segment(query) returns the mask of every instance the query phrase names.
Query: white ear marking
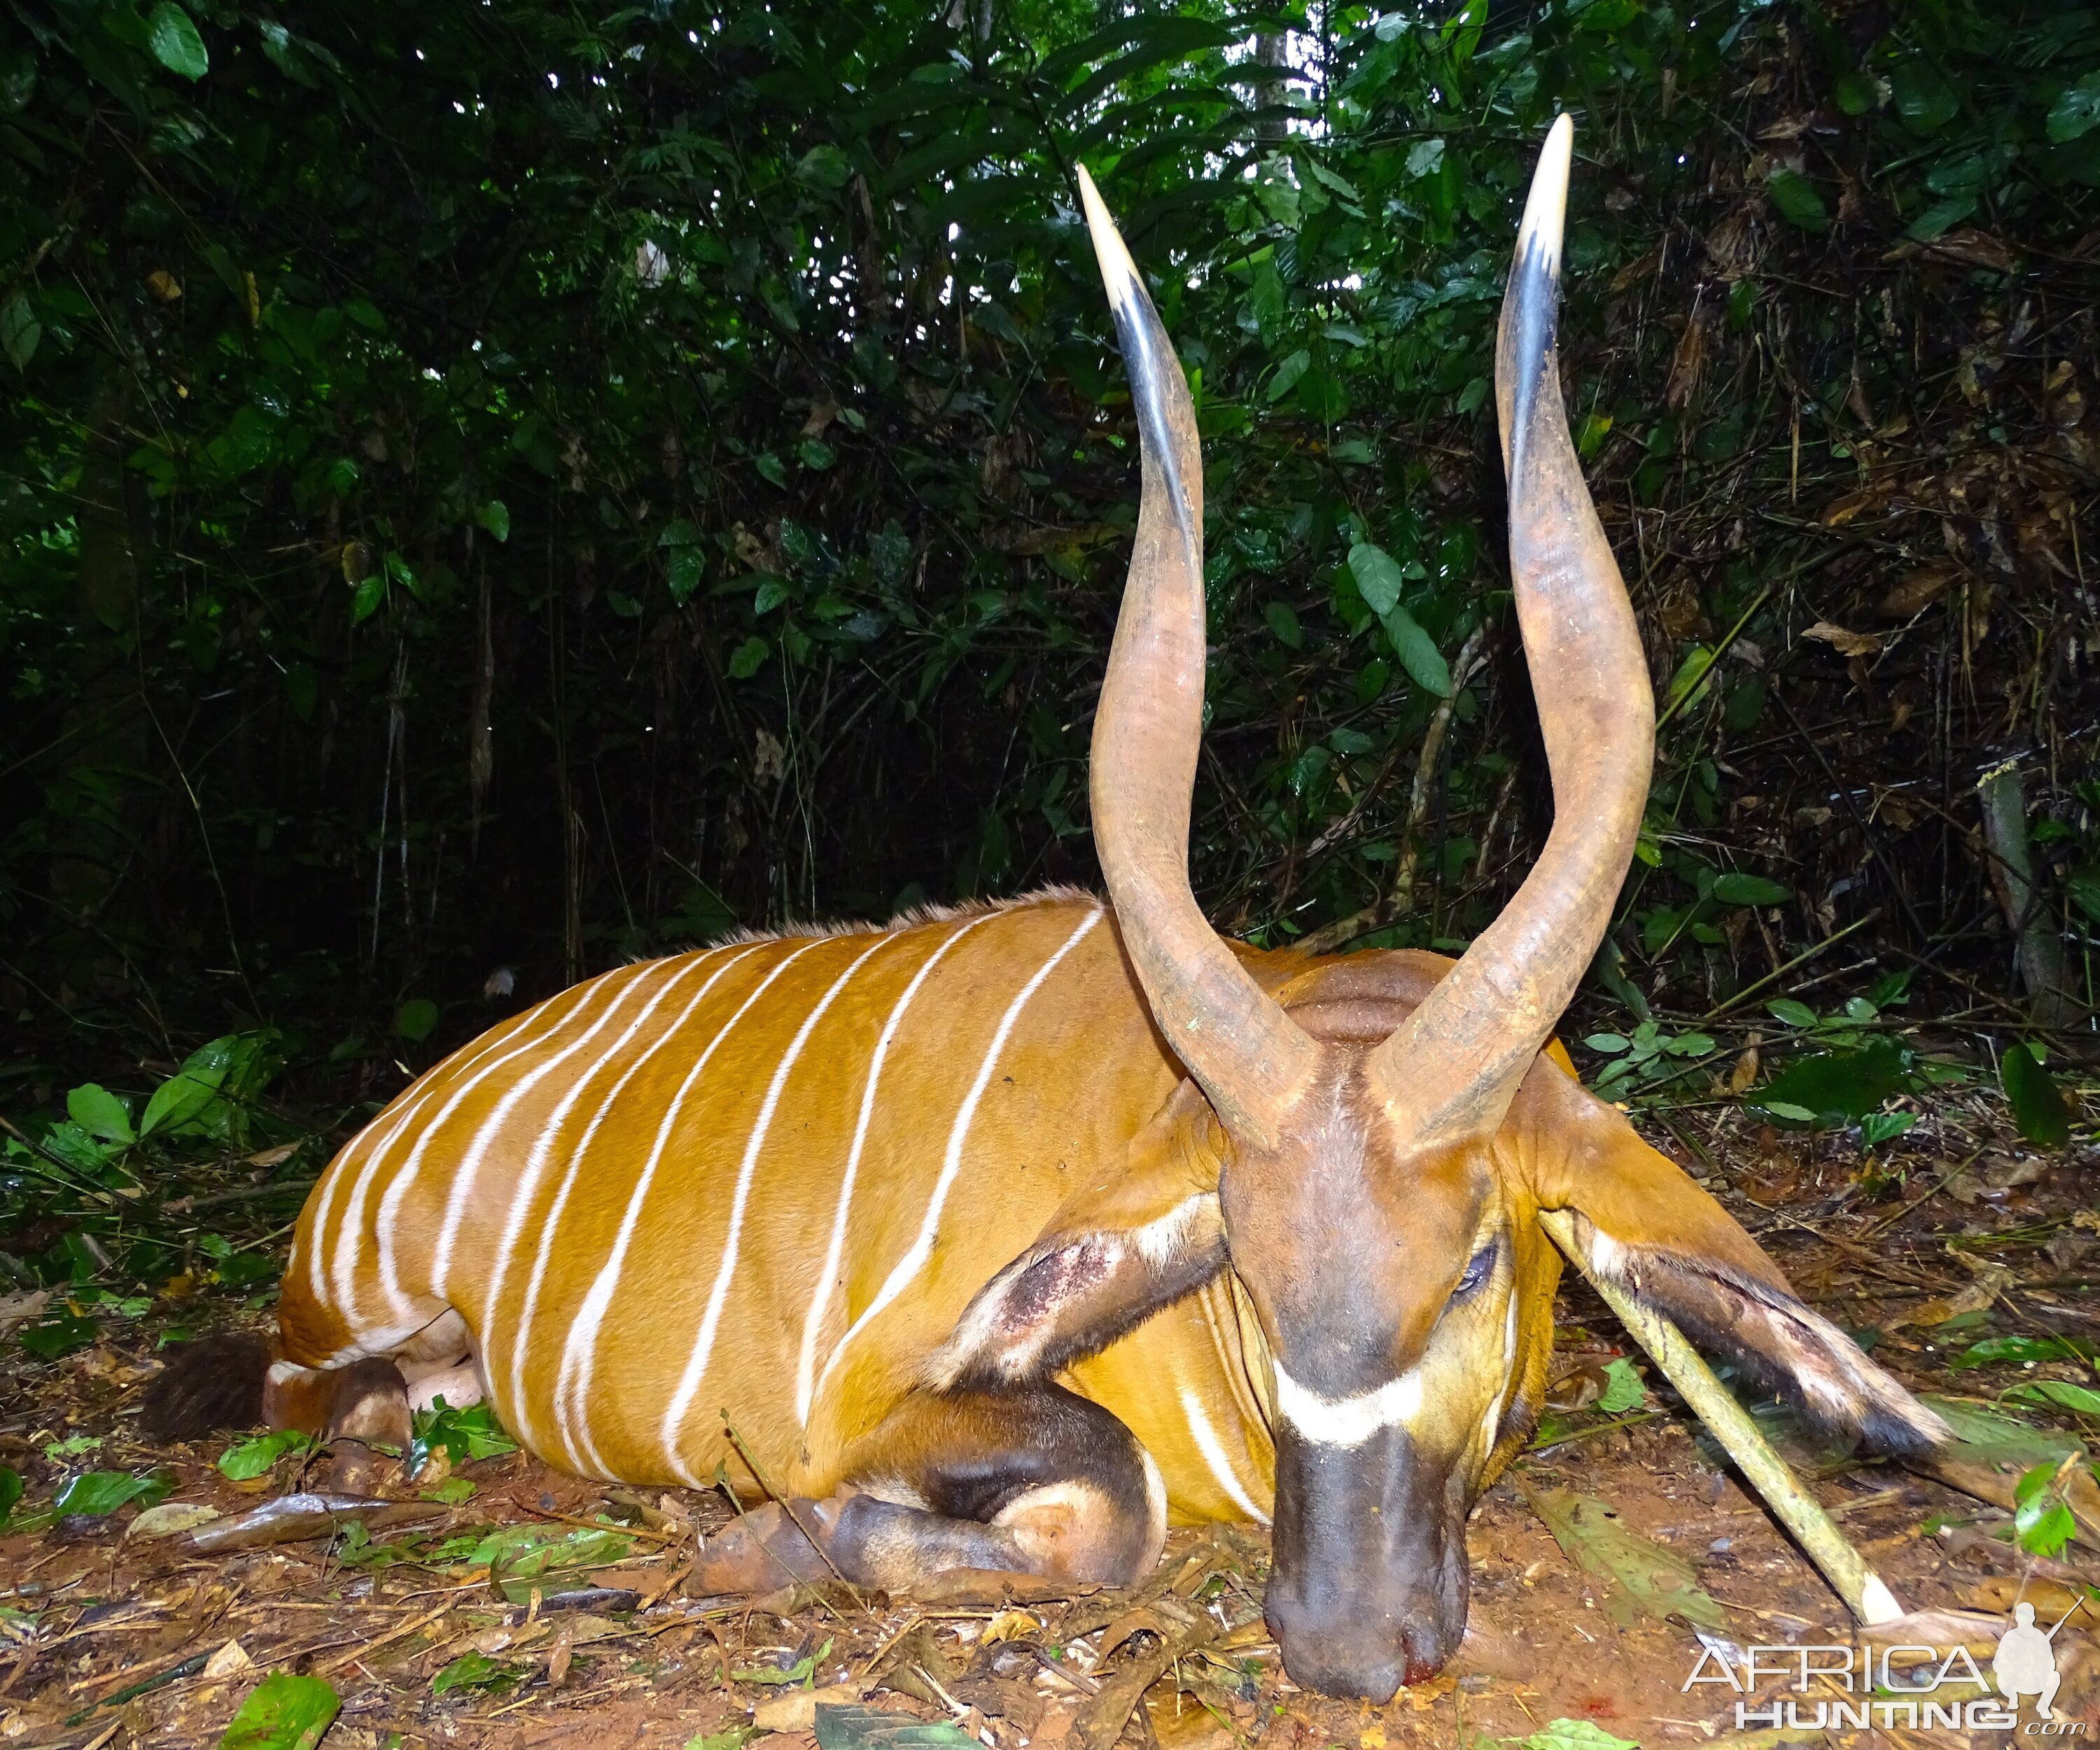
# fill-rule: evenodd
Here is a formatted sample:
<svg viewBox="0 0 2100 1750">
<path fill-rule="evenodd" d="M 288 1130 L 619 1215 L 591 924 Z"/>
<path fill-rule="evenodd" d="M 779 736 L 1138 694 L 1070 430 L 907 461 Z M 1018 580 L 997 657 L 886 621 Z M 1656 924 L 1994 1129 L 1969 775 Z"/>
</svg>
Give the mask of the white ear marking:
<svg viewBox="0 0 2100 1750">
<path fill-rule="evenodd" d="M 1279 1361 L 1273 1361 L 1277 1413 L 1304 1439 L 1313 1444 L 1355 1451 L 1383 1429 L 1410 1422 L 1423 1408 L 1424 1389 L 1418 1369 L 1412 1369 L 1376 1388 L 1338 1399 L 1329 1399 L 1293 1380 Z"/>
<path fill-rule="evenodd" d="M 1130 1236 L 1140 1256 L 1154 1268 L 1166 1265 L 1180 1254 L 1190 1230 L 1207 1211 L 1215 1216 L 1216 1192 L 1205 1192 L 1191 1195 L 1162 1215 L 1132 1231 Z"/>
</svg>

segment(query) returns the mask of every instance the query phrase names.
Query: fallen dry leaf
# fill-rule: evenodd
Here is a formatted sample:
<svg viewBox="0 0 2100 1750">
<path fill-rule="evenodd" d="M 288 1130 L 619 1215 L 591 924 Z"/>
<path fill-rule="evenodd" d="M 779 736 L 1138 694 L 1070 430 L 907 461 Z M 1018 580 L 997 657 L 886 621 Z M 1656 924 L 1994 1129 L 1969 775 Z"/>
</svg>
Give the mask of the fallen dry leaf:
<svg viewBox="0 0 2100 1750">
<path fill-rule="evenodd" d="M 212 1654 L 205 1664 L 202 1673 L 207 1679 L 222 1680 L 251 1668 L 254 1662 L 237 1639 L 229 1639 Z"/>
<path fill-rule="evenodd" d="M 815 1709 L 819 1704 L 845 1705 L 856 1704 L 862 1699 L 860 1686 L 843 1682 L 808 1690 L 793 1690 L 761 1702 L 753 1711 L 752 1725 L 763 1732 L 790 1733 L 811 1730 L 815 1724 Z"/>
<path fill-rule="evenodd" d="M 1913 571 L 1899 580 L 1882 596 L 1877 610 L 1882 617 L 1894 619 L 1908 619 L 1939 600 L 1963 573 L 1961 566 L 1942 562 Z"/>
<path fill-rule="evenodd" d="M 1826 642 L 1846 657 L 1870 655 L 1878 651 L 1882 645 L 1881 635 L 1853 632 L 1830 622 L 1819 621 L 1802 633 L 1802 638 Z"/>
<path fill-rule="evenodd" d="M 1961 1592 L 1960 1599 L 1965 1607 L 2000 1616 L 2010 1616 L 2016 1602 L 2024 1600 L 2033 1604 L 2037 1616 L 2049 1625 L 2075 1613 L 2075 1621 L 2085 1627 L 2100 1626 L 2100 1602 L 2056 1581 L 2036 1576 L 1993 1576 L 1979 1580 Z"/>
</svg>

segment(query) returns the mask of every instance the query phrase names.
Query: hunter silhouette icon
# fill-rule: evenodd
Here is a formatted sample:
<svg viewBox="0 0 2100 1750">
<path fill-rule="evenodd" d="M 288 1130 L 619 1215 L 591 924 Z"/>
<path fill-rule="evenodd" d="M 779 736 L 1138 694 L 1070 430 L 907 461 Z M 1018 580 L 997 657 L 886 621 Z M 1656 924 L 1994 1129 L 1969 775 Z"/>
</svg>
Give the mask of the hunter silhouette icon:
<svg viewBox="0 0 2100 1750">
<path fill-rule="evenodd" d="M 2054 1634 L 2071 1612 L 2067 1611 L 2054 1627 L 2045 1632 L 2034 1626 L 2034 1606 L 2023 1600 L 2014 1607 L 2015 1625 L 2004 1634 L 1992 1657 L 1992 1673 L 1995 1685 L 2016 1712 L 2022 1697 L 2033 1695 L 2037 1714 L 2045 1721 L 2053 1717 L 2053 1701 L 2062 1678 L 2056 1668 L 2053 1642 Z"/>
</svg>

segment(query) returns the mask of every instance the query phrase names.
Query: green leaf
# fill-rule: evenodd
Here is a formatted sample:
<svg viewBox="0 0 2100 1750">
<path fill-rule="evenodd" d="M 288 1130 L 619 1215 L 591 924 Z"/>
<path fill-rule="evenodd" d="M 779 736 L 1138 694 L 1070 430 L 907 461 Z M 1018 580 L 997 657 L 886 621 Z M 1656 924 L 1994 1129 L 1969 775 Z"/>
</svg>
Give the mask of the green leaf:
<svg viewBox="0 0 2100 1750">
<path fill-rule="evenodd" d="M 1808 178 L 1790 169 L 1776 168 L 1767 178 L 1767 188 L 1782 218 L 1799 228 L 1817 234 L 1829 230 L 1829 211 L 1820 191 Z"/>
<path fill-rule="evenodd" d="M 160 0 L 149 14 L 147 23 L 148 44 L 153 55 L 166 69 L 193 82 L 201 78 L 209 70 L 209 59 L 205 46 L 188 13 L 173 0 Z"/>
<path fill-rule="evenodd" d="M 135 1140 L 126 1106 L 118 1098 L 96 1084 L 88 1082 L 73 1089 L 68 1094 L 67 1106 L 69 1115 L 91 1135 L 105 1142 L 128 1146 Z"/>
<path fill-rule="evenodd" d="M 479 508 L 475 514 L 475 522 L 500 543 L 507 543 L 510 526 L 510 517 L 505 503 L 500 499 L 492 499 Z"/>
<path fill-rule="evenodd" d="M 177 1073 L 153 1092 L 136 1127 L 141 1139 L 163 1131 L 224 1130 L 228 1116 L 224 1096 L 254 1093 L 275 1065 L 267 1057 L 273 1035 L 266 1033 L 226 1034 L 192 1051 Z"/>
<path fill-rule="evenodd" d="M 2076 1524 L 2069 1509 L 2053 1485 L 2058 1466 L 2046 1462 L 2035 1466 L 2023 1475 L 2015 1488 L 2014 1536 L 2018 1547 L 2029 1553 L 2052 1558 L 2058 1555 L 2076 1533 Z"/>
<path fill-rule="evenodd" d="M 788 478 L 784 465 L 775 454 L 769 452 L 754 457 L 753 465 L 761 475 L 777 487 L 783 489 L 787 487 Z"/>
<path fill-rule="evenodd" d="M 1814 1011 L 1796 999 L 1782 998 L 1774 999 L 1767 1004 L 1768 1012 L 1787 1025 L 1802 1029 L 1811 1028 L 1817 1024 L 1818 1017 Z"/>
<path fill-rule="evenodd" d="M 668 571 L 668 585 L 673 601 L 682 606 L 690 600 L 704 579 L 705 559 L 704 553 L 696 547 L 681 547 L 673 553 Z"/>
<path fill-rule="evenodd" d="M 2093 1359 L 2093 1346 L 2058 1336 L 2038 1337 L 2013 1335 L 1983 1339 L 1948 1362 L 1950 1369 L 1964 1369 L 1992 1364 L 2070 1360 L 2085 1362 Z"/>
<path fill-rule="evenodd" d="M 763 1729 L 750 1725 L 730 1726 L 717 1734 L 696 1732 L 688 1741 L 683 1750 L 739 1750 L 753 1739 L 764 1735 Z M 885 1713 L 880 1717 L 887 1721 L 904 1717 Z"/>
<path fill-rule="evenodd" d="M 1896 111 L 1908 130 L 1921 137 L 1930 137 L 1945 126 L 1960 111 L 1959 95 L 1939 68 L 1923 58 L 1914 58 L 1892 68 L 1889 76 Z"/>
<path fill-rule="evenodd" d="M 1636 1741 L 1620 1739 L 1590 1721 L 1560 1717 L 1549 1723 L 1546 1727 L 1522 1741 L 1522 1750 L 1640 1750 Z"/>
<path fill-rule="evenodd" d="M 2054 1380 L 2027 1381 L 2010 1389 L 2005 1396 L 2020 1401 L 2047 1404 L 2089 1416 L 2100 1417 L 2100 1392 L 2071 1382 Z"/>
<path fill-rule="evenodd" d="M 448 1505 L 460 1505 L 472 1498 L 478 1492 L 478 1486 L 472 1479 L 461 1476 L 452 1476 L 436 1488 L 426 1492 L 426 1497 Z"/>
<path fill-rule="evenodd" d="M 497 1421 L 491 1407 L 484 1403 L 462 1409 L 451 1407 L 440 1396 L 435 1408 L 417 1413 L 408 1461 L 411 1472 L 419 1470 L 430 1455 L 443 1449 L 454 1466 L 474 1461 L 507 1455 L 518 1448 Z"/>
<path fill-rule="evenodd" d="M 1630 1042 L 1626 1037 L 1614 1033 L 1601 1032 L 1586 1037 L 1583 1043 L 1591 1049 L 1608 1056 L 1615 1056 L 1627 1051 Z"/>
<path fill-rule="evenodd" d="M 2017 1127 L 2026 1139 L 2040 1146 L 2053 1149 L 2065 1148 L 2070 1139 L 2072 1113 L 2054 1079 L 2027 1044 L 2015 1043 L 2006 1048 L 2001 1059 L 2001 1082 Z"/>
<path fill-rule="evenodd" d="M 1264 616 L 1272 633 L 1280 643 L 1294 650 L 1302 649 L 1304 641 L 1304 633 L 1296 613 L 1290 606 L 1279 601 L 1271 601 L 1264 606 Z"/>
<path fill-rule="evenodd" d="M 0 347 L 19 371 L 24 371 L 39 346 L 43 331 L 26 293 L 19 292 L 0 307 Z"/>
<path fill-rule="evenodd" d="M 1877 1113 L 1867 1114 L 1860 1122 L 1863 1144 L 1870 1149 L 1907 1134 L 1917 1122 L 1917 1115 L 1911 1113 Z"/>
<path fill-rule="evenodd" d="M 1715 878 L 1710 897 L 1720 904 L 1742 906 L 1768 906 L 1785 903 L 1794 897 L 1791 888 L 1763 877 L 1740 872 L 1727 872 Z"/>
<path fill-rule="evenodd" d="M 1715 659 L 1714 650 L 1703 644 L 1695 643 L 1689 646 L 1676 668 L 1666 691 L 1665 709 L 1675 709 L 1706 685 Z"/>
<path fill-rule="evenodd" d="M 1880 1108 L 1892 1095 L 1908 1091 L 1910 1081 L 1907 1054 L 1895 1041 L 1883 1039 L 1861 1050 L 1820 1052 L 1796 1060 L 1751 1097 L 1748 1104 L 1789 1122 L 1804 1122 L 1794 1115 L 1805 1109 L 1819 1122 L 1856 1122 Z"/>
<path fill-rule="evenodd" d="M 1968 1401 L 1928 1394 L 1921 1399 L 1948 1424 L 1955 1439 L 1947 1449 L 1951 1456 L 1997 1467 L 2045 1466 L 2052 1472 L 2066 1455 L 2080 1448 L 2076 1438 L 2059 1430 L 2041 1428 Z"/>
<path fill-rule="evenodd" d="M 1361 596 L 1374 614 L 1382 616 L 1398 605 L 1407 577 L 1401 566 L 1384 549 L 1365 542 L 1352 546 L 1347 562 Z"/>
<path fill-rule="evenodd" d="M 1439 699 L 1449 697 L 1452 689 L 1449 667 L 1436 645 L 1405 607 L 1396 604 L 1379 618 L 1399 660 L 1414 682 Z"/>
<path fill-rule="evenodd" d="M 788 1667 L 762 1667 L 731 1671 L 729 1675 L 735 1681 L 776 1686 L 789 1686 L 804 1684 L 813 1676 L 816 1665 L 829 1655 L 832 1642 L 827 1638 L 820 1648 Z"/>
<path fill-rule="evenodd" d="M 0 1465 L 0 1527 L 6 1524 L 24 1494 L 24 1480 L 20 1473 L 11 1467 Z"/>
<path fill-rule="evenodd" d="M 806 152 L 796 166 L 796 176 L 813 187 L 828 192 L 835 192 L 845 186 L 853 174 L 852 165 L 845 153 L 835 145 L 820 144 Z"/>
<path fill-rule="evenodd" d="M 1607 1384 L 1596 1404 L 1597 1410 L 1606 1414 L 1621 1414 L 1640 1406 L 1646 1400 L 1646 1387 L 1633 1363 L 1623 1358 L 1615 1358 L 1604 1364 Z"/>
<path fill-rule="evenodd" d="M 1727 1621 L 1719 1603 L 1696 1585 L 1696 1568 L 1683 1554 L 1655 1542 L 1626 1524 L 1607 1502 L 1562 1489 L 1525 1490 L 1526 1498 L 1570 1559 L 1603 1583 L 1600 1603 L 1612 1622 L 1630 1630 L 1643 1611 L 1659 1620 L 1674 1616 L 1695 1627 L 1718 1630 Z"/>
<path fill-rule="evenodd" d="M 1308 350 L 1300 349 L 1289 355 L 1279 364 L 1265 390 L 1267 401 L 1273 403 L 1279 401 L 1295 387 L 1311 365 L 1311 355 Z"/>
<path fill-rule="evenodd" d="M 229 1479 L 236 1482 L 254 1479 L 268 1473 L 285 1453 L 309 1449 L 315 1444 L 307 1435 L 296 1429 L 277 1429 L 245 1439 L 230 1448 L 218 1461 L 218 1469 Z"/>
<path fill-rule="evenodd" d="M 2049 137 L 2053 143 L 2063 143 L 2082 137 L 2100 122 L 2100 70 L 2094 70 L 2059 94 L 2047 114 L 2046 126 Z"/>
<path fill-rule="evenodd" d="M 398 1007 L 394 1020 L 395 1031 L 401 1037 L 419 1043 L 428 1038 L 439 1020 L 439 1009 L 436 1003 L 426 998 L 416 998 L 404 1002 Z"/>
<path fill-rule="evenodd" d="M 476 1651 L 469 1651 L 443 1667 L 431 1680 L 430 1687 L 433 1695 L 443 1696 L 456 1690 L 505 1688 L 515 1681 L 517 1673 L 509 1665 Z"/>
<path fill-rule="evenodd" d="M 1930 241 L 1971 216 L 1978 209 L 1978 197 L 1971 192 L 1941 198 L 1930 204 L 1906 227 L 1905 236 L 1917 241 Z"/>
<path fill-rule="evenodd" d="M 949 1721 L 920 1721 L 908 1715 L 858 1706 L 819 1703 L 815 1708 L 814 1733 L 819 1750 L 971 1750 L 977 1740 Z M 686 1750 L 740 1750 L 740 1744 L 723 1743 L 727 1734 L 703 1740 L 696 1738 Z"/>
<path fill-rule="evenodd" d="M 524 1524 L 507 1527 L 488 1536 L 474 1546 L 468 1558 L 507 1580 L 523 1580 L 565 1569 L 610 1565 L 626 1558 L 633 1552 L 633 1539 L 619 1527 L 567 1529 L 557 1525 Z"/>
<path fill-rule="evenodd" d="M 352 602 L 351 621 L 353 625 L 361 624 L 375 612 L 386 598 L 386 582 L 384 571 L 375 571 L 356 584 Z"/>
<path fill-rule="evenodd" d="M 95 1340 L 99 1328 L 95 1320 L 61 1314 L 24 1327 L 18 1334 L 22 1347 L 46 1360 L 55 1360 L 87 1346 Z"/>
<path fill-rule="evenodd" d="M 107 1516 L 126 1504 L 149 1494 L 165 1495 L 169 1486 L 165 1480 L 115 1471 L 92 1471 L 72 1478 L 60 1489 L 53 1501 L 53 1510 L 61 1515 Z"/>
<path fill-rule="evenodd" d="M 1874 79 L 1861 73 L 1855 71 L 1841 74 L 1834 82 L 1833 90 L 1839 108 L 1846 115 L 1858 117 L 1869 113 L 1877 107 L 1877 92 Z"/>
<path fill-rule="evenodd" d="M 318 679 L 316 672 L 310 663 L 295 661 L 287 664 L 284 672 L 284 681 L 287 699 L 294 714 L 302 722 L 311 723 L 318 699 Z"/>
<path fill-rule="evenodd" d="M 747 679 L 754 675 L 766 661 L 770 653 L 770 648 L 765 638 L 754 636 L 743 640 L 732 653 L 728 665 L 728 672 L 732 678 L 739 680 Z"/>
<path fill-rule="evenodd" d="M 338 1714 L 342 1704 L 333 1687 L 323 1679 L 280 1671 L 270 1674 L 248 1695 L 220 1741 L 219 1750 L 315 1750 Z"/>
</svg>

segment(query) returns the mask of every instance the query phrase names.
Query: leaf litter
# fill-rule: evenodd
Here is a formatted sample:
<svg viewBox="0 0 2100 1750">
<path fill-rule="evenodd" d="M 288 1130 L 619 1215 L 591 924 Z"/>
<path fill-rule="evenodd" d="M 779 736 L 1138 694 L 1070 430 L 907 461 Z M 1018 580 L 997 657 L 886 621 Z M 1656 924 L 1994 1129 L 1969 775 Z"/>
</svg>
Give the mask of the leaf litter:
<svg viewBox="0 0 2100 1750">
<path fill-rule="evenodd" d="M 439 1488 L 412 1488 L 396 1461 L 260 1435 L 164 1452 L 141 1445 L 123 1413 L 154 1364 L 150 1320 L 53 1363 L 24 1351 L 0 1439 L 0 1479 L 18 1479 L 19 1497 L 0 1492 L 0 1726 L 34 1744 L 123 1722 L 140 1743 L 296 1745 L 320 1726 L 331 1744 L 657 1743 L 733 1750 L 769 1732 L 784 1750 L 1229 1750 L 1461 1743 L 1586 1750 L 1667 1740 L 1659 1721 L 1725 1717 L 1681 1693 L 1703 1630 L 1745 1644 L 1850 1638 L 1836 1602 L 1578 1281 L 1564 1283 L 1548 1415 L 1530 1451 L 1469 1526 L 1472 1632 L 1448 1670 L 1374 1710 L 1305 1694 L 1290 1682 L 1260 1611 L 1266 1535 L 1237 1526 L 1176 1529 L 1158 1572 L 1129 1591 L 1037 1584 L 1012 1593 L 952 1576 L 912 1598 L 793 1590 L 760 1602 L 690 1597 L 681 1576 L 730 1510 L 720 1494 L 598 1486 L 560 1474 L 518 1450 L 484 1408 L 420 1417 L 416 1450 Z M 2047 1249 L 2085 1227 L 2087 1153 L 2036 1158 L 1981 1109 L 1939 1102 L 1930 1156 L 1908 1136 L 1864 1150 L 1827 1127 L 1771 1133 L 1739 1107 L 1674 1113 L 1666 1145 L 1693 1124 L 1700 1177 L 1760 1235 L 1805 1294 L 1919 1387 L 1957 1429 L 1957 1442 L 1907 1470 L 1822 1443 L 1780 1405 L 1754 1402 L 1754 1413 L 1906 1604 L 1953 1626 L 1998 1620 L 2021 1598 L 2070 1620 L 2059 1636 L 2071 1699 L 2094 1692 L 2086 1602 L 2100 1573 L 2100 1505 L 2089 1464 L 2100 1337 L 2066 1294 L 2085 1265 Z M 1763 1209 L 1744 1191 L 1780 1165 L 1793 1180 L 1783 1209 Z M 368 1493 L 331 1487 L 355 1470 Z"/>
</svg>

